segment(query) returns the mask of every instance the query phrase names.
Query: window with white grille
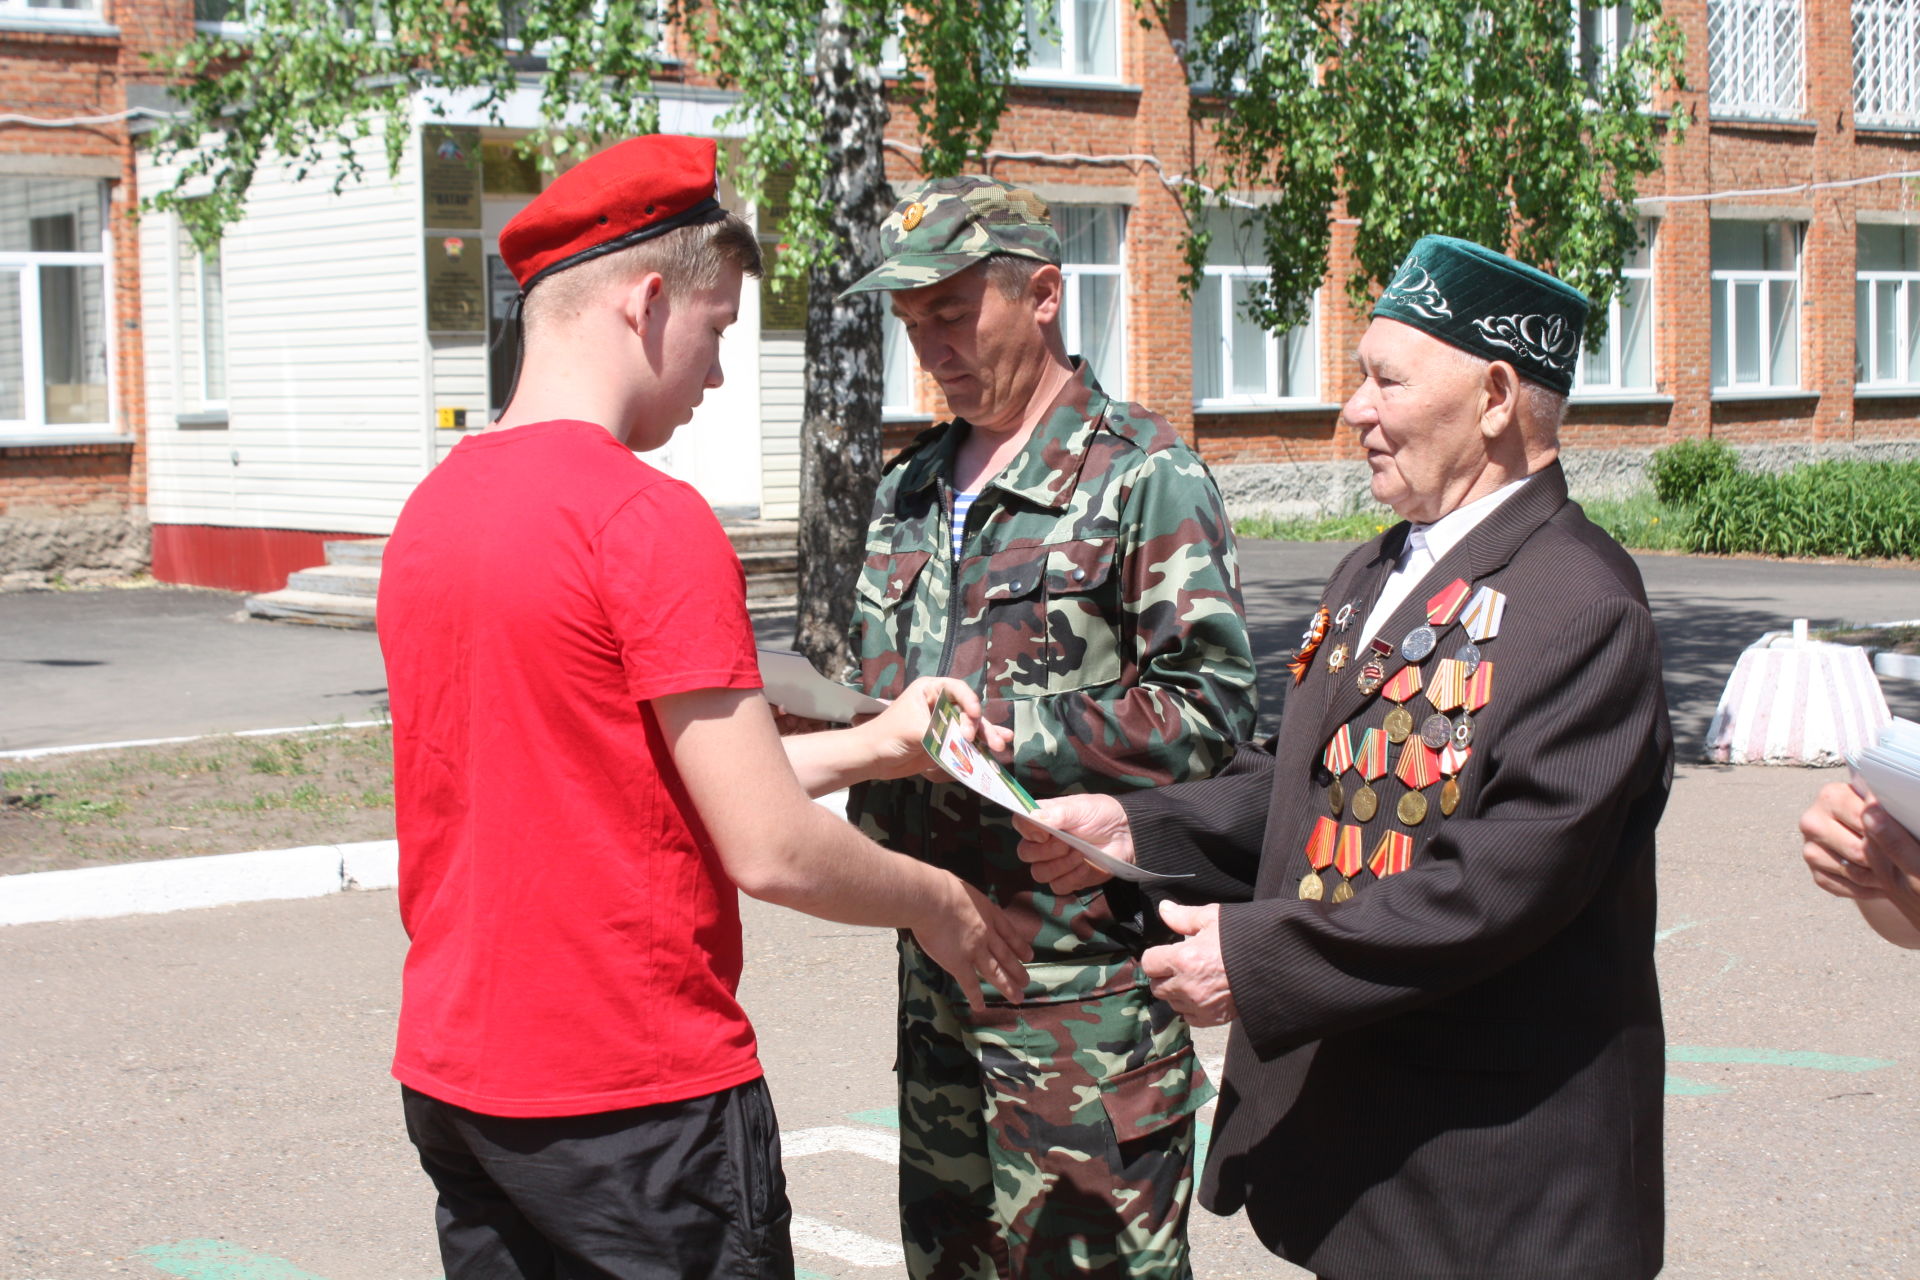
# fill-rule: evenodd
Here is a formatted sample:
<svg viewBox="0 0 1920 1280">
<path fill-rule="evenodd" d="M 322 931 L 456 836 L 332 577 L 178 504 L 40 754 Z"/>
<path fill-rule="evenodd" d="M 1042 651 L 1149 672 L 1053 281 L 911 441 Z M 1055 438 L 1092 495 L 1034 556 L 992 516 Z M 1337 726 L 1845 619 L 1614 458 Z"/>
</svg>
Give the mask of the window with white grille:
<svg viewBox="0 0 1920 1280">
<path fill-rule="evenodd" d="M 1609 303 L 1605 333 L 1590 343 L 1582 353 L 1575 376 L 1573 394 L 1599 396 L 1611 393 L 1644 394 L 1654 390 L 1653 345 L 1653 285 L 1651 260 L 1655 223 L 1641 224 L 1642 245 L 1631 253 L 1623 265 L 1621 285 Z"/>
<path fill-rule="evenodd" d="M 1920 226 L 1860 224 L 1857 228 L 1856 292 L 1856 382 L 1863 387 L 1920 387 Z"/>
<path fill-rule="evenodd" d="M 1712 291 L 1712 379 L 1715 390 L 1772 390 L 1797 388 L 1799 380 L 1799 263 L 1802 226 L 1796 223 L 1717 220 L 1712 225 L 1710 258 Z"/>
<path fill-rule="evenodd" d="M 1125 398 L 1123 253 L 1127 210 L 1121 205 L 1053 205 L 1052 216 L 1062 247 L 1065 290 L 1062 330 L 1068 353 L 1083 356 L 1103 390 L 1112 398 Z"/>
<path fill-rule="evenodd" d="M 62 433 L 107 434 L 111 429 L 109 383 L 110 297 L 107 270 L 104 184 L 94 180 L 0 175 L 0 439 L 55 429 Z"/>
<path fill-rule="evenodd" d="M 52 21 L 80 19 L 97 22 L 102 16 L 100 0 L 0 0 L 0 21 L 19 19 L 31 21 Z"/>
<path fill-rule="evenodd" d="M 1920 0 L 1852 0 L 1854 94 L 1856 122 L 1863 126 L 1920 127 Z"/>
<path fill-rule="evenodd" d="M 1023 74 L 1031 77 L 1114 80 L 1119 76 L 1118 35 L 1121 0 L 1026 0 L 1025 9 L 1030 56 Z"/>
<path fill-rule="evenodd" d="M 1709 0 L 1710 110 L 1718 115 L 1790 118 L 1802 115 L 1804 96 L 1804 36 L 1802 0 Z"/>
<path fill-rule="evenodd" d="M 1599 89 L 1619 64 L 1635 33 L 1632 3 L 1615 0 L 1575 0 L 1574 58 L 1577 69 L 1590 86 Z"/>
<path fill-rule="evenodd" d="M 1262 255 L 1257 223 L 1250 217 L 1215 209 L 1208 213 L 1209 247 L 1202 280 L 1193 297 L 1192 344 L 1194 400 L 1200 407 L 1292 401 L 1313 401 L 1317 396 L 1317 345 L 1313 318 L 1283 335 L 1275 335 L 1248 316 L 1245 308 L 1254 288 L 1271 276 Z"/>
<path fill-rule="evenodd" d="M 883 310 L 883 385 L 882 416 L 910 416 L 917 412 L 914 391 L 915 357 L 902 320 L 888 308 Z"/>
</svg>

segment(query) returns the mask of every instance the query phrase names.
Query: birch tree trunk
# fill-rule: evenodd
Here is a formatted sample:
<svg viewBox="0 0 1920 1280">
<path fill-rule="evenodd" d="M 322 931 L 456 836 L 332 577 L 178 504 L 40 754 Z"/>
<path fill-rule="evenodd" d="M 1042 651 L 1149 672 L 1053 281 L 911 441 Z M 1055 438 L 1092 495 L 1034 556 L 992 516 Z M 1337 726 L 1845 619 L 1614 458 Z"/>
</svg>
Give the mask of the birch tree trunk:
<svg viewBox="0 0 1920 1280">
<path fill-rule="evenodd" d="M 872 499 L 880 475 L 883 375 L 880 295 L 868 293 L 839 302 L 839 293 L 877 264 L 877 229 L 894 202 L 885 178 L 882 144 L 888 113 L 878 68 L 855 65 L 847 0 L 829 0 L 823 5 L 817 45 L 815 86 L 828 162 L 823 198 L 840 238 L 835 254 L 809 272 L 804 413 L 801 433 L 797 648 L 824 672 L 837 677 L 846 663 L 848 625 Z"/>
</svg>

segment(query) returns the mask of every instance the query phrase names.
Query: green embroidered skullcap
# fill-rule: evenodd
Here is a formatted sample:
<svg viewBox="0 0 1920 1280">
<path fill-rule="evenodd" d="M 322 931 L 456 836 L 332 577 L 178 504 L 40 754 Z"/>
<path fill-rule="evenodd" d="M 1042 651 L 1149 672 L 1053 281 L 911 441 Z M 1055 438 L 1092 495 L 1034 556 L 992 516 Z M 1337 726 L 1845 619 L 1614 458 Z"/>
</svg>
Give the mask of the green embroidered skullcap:
<svg viewBox="0 0 1920 1280">
<path fill-rule="evenodd" d="M 1415 243 L 1371 313 L 1403 323 L 1484 359 L 1510 362 L 1520 375 L 1564 395 L 1570 391 L 1590 303 L 1586 296 L 1554 277 L 1500 253 L 1463 239 L 1429 234 Z"/>
<path fill-rule="evenodd" d="M 1034 193 L 980 175 L 927 181 L 896 205 L 879 232 L 884 262 L 850 286 L 841 296 L 870 291 L 912 289 L 939 282 L 995 254 L 1010 254 L 1058 265 L 1062 251 L 1045 202 Z"/>
</svg>

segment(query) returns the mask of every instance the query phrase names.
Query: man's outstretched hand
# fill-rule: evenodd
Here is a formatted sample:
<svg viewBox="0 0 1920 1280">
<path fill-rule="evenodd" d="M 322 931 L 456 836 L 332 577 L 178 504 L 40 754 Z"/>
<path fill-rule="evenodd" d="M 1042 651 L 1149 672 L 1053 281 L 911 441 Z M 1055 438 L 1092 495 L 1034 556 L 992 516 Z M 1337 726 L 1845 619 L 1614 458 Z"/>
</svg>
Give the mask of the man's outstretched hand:
<svg viewBox="0 0 1920 1280">
<path fill-rule="evenodd" d="M 1110 874 L 1094 866 L 1074 848 L 1057 838 L 1049 827 L 1063 830 L 1101 847 L 1103 851 L 1123 862 L 1134 863 L 1134 851 L 1130 826 L 1124 809 L 1112 795 L 1084 794 L 1040 800 L 1037 821 L 1017 816 L 1014 821 L 1023 838 L 1016 851 L 1037 880 L 1056 893 L 1078 892 L 1110 880 Z"/>
</svg>

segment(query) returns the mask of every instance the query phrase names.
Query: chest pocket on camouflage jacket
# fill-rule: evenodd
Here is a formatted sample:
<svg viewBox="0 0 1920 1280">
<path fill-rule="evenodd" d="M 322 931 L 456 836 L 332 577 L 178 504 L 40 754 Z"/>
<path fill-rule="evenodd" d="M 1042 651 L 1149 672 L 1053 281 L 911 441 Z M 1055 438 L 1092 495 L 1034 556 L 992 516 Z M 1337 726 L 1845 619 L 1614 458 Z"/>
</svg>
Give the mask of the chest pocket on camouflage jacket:
<svg viewBox="0 0 1920 1280">
<path fill-rule="evenodd" d="M 1114 569 L 1117 539 L 1103 538 L 1015 547 L 992 555 L 984 590 L 990 686 L 998 685 L 1002 696 L 1031 696 L 1101 686 L 1122 678 L 1119 581 Z"/>
<path fill-rule="evenodd" d="M 926 550 L 898 552 L 870 547 L 855 586 L 859 596 L 859 622 L 865 632 L 859 643 L 860 683 L 873 696 L 889 699 L 898 695 L 914 675 L 931 674 L 931 670 L 911 671 L 906 657 L 915 653 L 917 642 L 941 638 L 911 635 L 916 582 L 932 555 Z"/>
</svg>

